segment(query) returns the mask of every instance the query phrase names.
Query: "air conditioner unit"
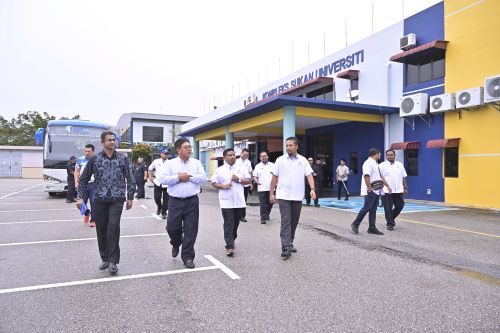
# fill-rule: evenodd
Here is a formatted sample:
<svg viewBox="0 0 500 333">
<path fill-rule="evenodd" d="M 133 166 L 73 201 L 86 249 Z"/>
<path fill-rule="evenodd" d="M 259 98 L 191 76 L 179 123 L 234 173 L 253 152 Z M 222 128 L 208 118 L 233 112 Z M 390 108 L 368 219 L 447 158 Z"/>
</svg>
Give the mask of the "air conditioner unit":
<svg viewBox="0 0 500 333">
<path fill-rule="evenodd" d="M 401 38 L 400 39 L 400 49 L 403 50 L 407 50 L 415 47 L 416 45 L 416 35 L 413 33 L 411 33 Z"/>
<path fill-rule="evenodd" d="M 484 87 L 484 101 L 485 103 L 496 102 L 500 102 L 500 75 L 496 75 L 498 76 L 494 76 L 485 78 Z"/>
<path fill-rule="evenodd" d="M 455 94 L 451 93 L 447 93 L 449 94 L 444 94 L 433 96 L 430 99 L 430 112 L 433 113 L 438 113 L 456 109 L 455 108 Z"/>
<path fill-rule="evenodd" d="M 458 109 L 475 107 L 480 106 L 484 104 L 483 99 L 483 87 L 476 87 L 456 92 L 456 108 Z"/>
<path fill-rule="evenodd" d="M 423 115 L 427 113 L 428 103 L 428 93 L 417 93 L 409 96 L 404 96 L 401 101 L 400 112 L 400 117 L 414 116 L 419 115 Z"/>
</svg>

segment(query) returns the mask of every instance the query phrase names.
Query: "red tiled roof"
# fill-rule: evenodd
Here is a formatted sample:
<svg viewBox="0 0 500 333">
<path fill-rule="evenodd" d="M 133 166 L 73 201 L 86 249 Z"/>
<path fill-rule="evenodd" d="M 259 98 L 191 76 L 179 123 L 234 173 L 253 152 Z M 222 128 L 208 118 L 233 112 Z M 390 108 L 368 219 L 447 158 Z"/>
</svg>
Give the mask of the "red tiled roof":
<svg viewBox="0 0 500 333">
<path fill-rule="evenodd" d="M 426 147 L 429 148 L 444 148 L 459 147 L 459 144 L 460 138 L 452 138 L 448 139 L 443 139 L 431 140 L 427 141 Z"/>
<path fill-rule="evenodd" d="M 430 42 L 400 53 L 390 57 L 390 61 L 398 62 L 403 63 L 410 63 L 417 58 L 421 56 L 431 55 L 434 52 L 442 53 L 446 49 L 448 41 L 436 40 L 431 42 Z"/>
<path fill-rule="evenodd" d="M 390 149 L 395 150 L 402 150 L 413 149 L 418 150 L 419 148 L 420 142 L 418 141 L 414 141 L 410 142 L 405 142 L 395 143 L 391 144 Z"/>
</svg>

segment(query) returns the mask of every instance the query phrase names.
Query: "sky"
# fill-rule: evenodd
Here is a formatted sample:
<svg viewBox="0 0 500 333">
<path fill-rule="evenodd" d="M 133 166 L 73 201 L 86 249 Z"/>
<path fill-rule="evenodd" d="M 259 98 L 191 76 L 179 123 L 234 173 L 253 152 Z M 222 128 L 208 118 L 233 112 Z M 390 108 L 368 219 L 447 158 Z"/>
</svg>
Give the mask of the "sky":
<svg viewBox="0 0 500 333">
<path fill-rule="evenodd" d="M 440 1 L 437 0 L 331 0 L 287 1 L 255 0 L 251 1 L 219 0 L 206 1 L 128 0 L 0 0 L 0 115 L 9 119 L 30 110 L 48 113 L 57 117 L 79 115 L 84 119 L 115 125 L 122 113 L 139 112 L 194 116 L 199 116 L 210 111 L 214 105 L 221 106 L 330 54 L 400 21 Z"/>
</svg>

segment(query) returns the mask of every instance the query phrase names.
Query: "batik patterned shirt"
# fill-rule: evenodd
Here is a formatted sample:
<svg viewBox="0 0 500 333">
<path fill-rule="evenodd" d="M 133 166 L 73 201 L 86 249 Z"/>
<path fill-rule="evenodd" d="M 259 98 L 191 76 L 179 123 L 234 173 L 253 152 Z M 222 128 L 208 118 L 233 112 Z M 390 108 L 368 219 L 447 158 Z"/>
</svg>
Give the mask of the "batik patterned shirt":
<svg viewBox="0 0 500 333">
<path fill-rule="evenodd" d="M 82 198 L 90 179 L 94 174 L 94 200 L 102 202 L 113 202 L 118 201 L 133 200 L 136 186 L 130 165 L 129 160 L 126 155 L 121 154 L 115 151 L 109 158 L 103 151 L 89 159 L 81 175 L 79 181 L 80 185 L 78 189 L 78 198 Z"/>
</svg>

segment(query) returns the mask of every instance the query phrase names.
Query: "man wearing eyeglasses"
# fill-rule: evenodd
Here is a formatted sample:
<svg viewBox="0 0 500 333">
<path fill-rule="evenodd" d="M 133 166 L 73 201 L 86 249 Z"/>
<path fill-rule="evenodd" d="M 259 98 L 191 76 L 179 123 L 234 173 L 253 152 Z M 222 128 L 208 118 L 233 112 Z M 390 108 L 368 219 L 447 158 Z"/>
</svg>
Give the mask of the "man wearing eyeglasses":
<svg viewBox="0 0 500 333">
<path fill-rule="evenodd" d="M 200 161 L 191 157 L 192 153 L 192 148 L 190 142 L 186 139 L 182 138 L 177 140 L 174 145 L 179 157 L 170 160 L 156 177 L 161 183 L 168 186 L 169 201 L 168 204 L 168 216 L 166 229 L 171 239 L 172 251 L 172 256 L 176 258 L 182 245 L 182 250 L 181 257 L 186 267 L 191 269 L 195 268 L 194 262 L 195 254 L 194 246 L 197 237 L 199 220 L 199 202 L 198 195 L 201 189 L 201 184 L 208 180 L 205 171 Z"/>
<path fill-rule="evenodd" d="M 81 209 L 83 198 L 92 175 L 94 175 L 94 205 L 93 209 L 94 213 L 99 251 L 102 261 L 99 267 L 100 271 L 108 268 L 111 275 L 117 274 L 118 270 L 117 264 L 120 262 L 120 249 L 119 245 L 120 231 L 120 221 L 125 201 L 127 210 L 132 209 L 134 194 L 136 186 L 134 176 L 133 176 L 128 157 L 116 151 L 116 138 L 114 132 L 103 132 L 101 135 L 101 142 L 103 146 L 103 150 L 89 159 L 79 179 L 77 208 Z"/>
</svg>

